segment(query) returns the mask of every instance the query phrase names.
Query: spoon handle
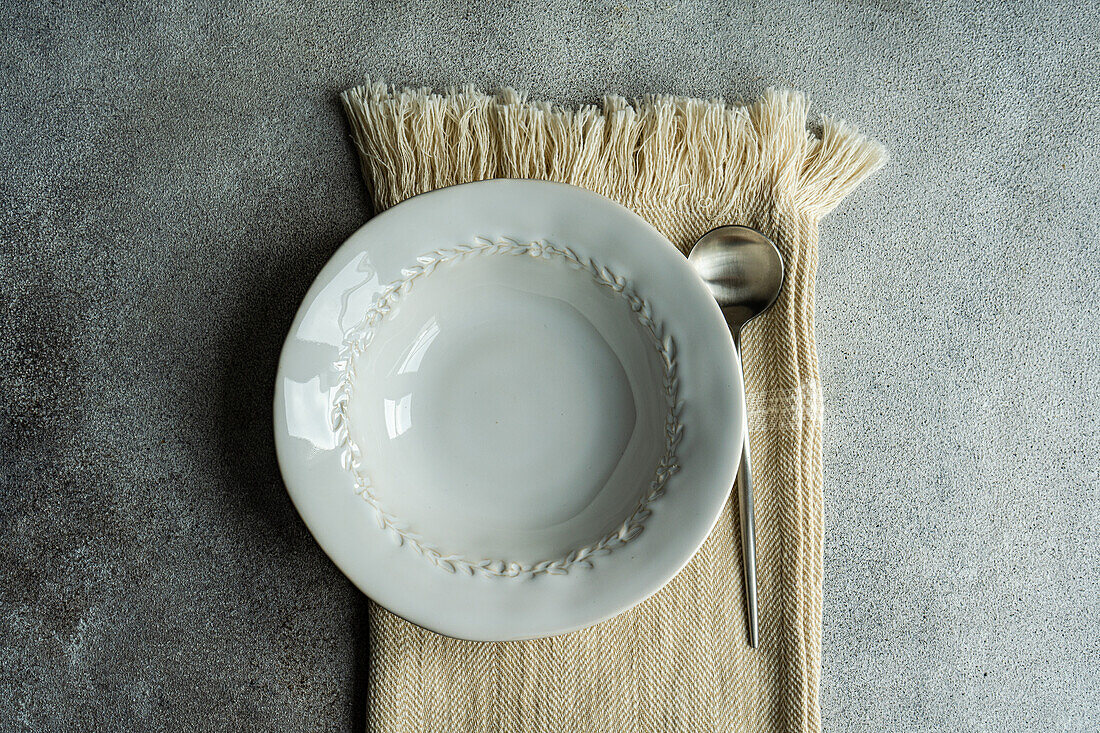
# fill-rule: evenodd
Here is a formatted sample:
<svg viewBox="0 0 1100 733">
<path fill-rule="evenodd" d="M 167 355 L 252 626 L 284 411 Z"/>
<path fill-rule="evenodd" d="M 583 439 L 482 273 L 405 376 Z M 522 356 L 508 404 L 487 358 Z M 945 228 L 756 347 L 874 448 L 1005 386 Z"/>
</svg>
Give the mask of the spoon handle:
<svg viewBox="0 0 1100 733">
<path fill-rule="evenodd" d="M 758 617 L 756 579 L 755 528 L 753 490 L 748 426 L 746 422 L 741 458 L 737 476 L 737 484 L 739 488 L 739 502 L 744 584 L 749 643 L 750 647 L 754 648 L 758 647 Z M 740 338 L 739 334 L 735 337 L 739 366 L 741 358 Z"/>
</svg>

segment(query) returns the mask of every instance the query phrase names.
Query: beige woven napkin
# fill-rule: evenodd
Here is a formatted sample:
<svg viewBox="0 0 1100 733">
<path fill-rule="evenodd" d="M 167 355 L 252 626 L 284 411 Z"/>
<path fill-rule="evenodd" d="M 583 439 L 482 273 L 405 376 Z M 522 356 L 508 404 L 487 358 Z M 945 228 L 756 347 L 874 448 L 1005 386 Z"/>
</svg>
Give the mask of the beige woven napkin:
<svg viewBox="0 0 1100 733">
<path fill-rule="evenodd" d="M 761 645 L 755 652 L 746 646 L 736 499 L 728 504 L 715 530 L 693 561 L 666 588 L 636 608 L 596 627 L 557 638 L 508 643 L 473 643 L 446 638 L 409 624 L 372 603 L 370 611 L 369 727 L 373 731 L 514 731 L 518 733 L 577 731 L 819 731 L 823 516 L 821 449 L 821 393 L 814 333 L 814 291 L 819 220 L 886 159 L 883 148 L 836 119 L 824 118 L 816 134 L 807 131 L 807 101 L 797 93 L 770 90 L 748 107 L 695 99 L 652 97 L 633 105 L 618 97 L 605 98 L 602 108 L 563 109 L 529 101 L 509 89 L 490 97 L 468 88 L 437 94 L 376 84 L 347 91 L 343 99 L 367 184 L 378 212 L 418 193 L 444 186 L 495 177 L 550 179 L 585 187 L 623 203 L 654 224 L 684 253 L 707 229 L 732 222 L 756 227 L 775 239 L 787 266 L 787 283 L 776 306 L 744 334 L 744 350 L 755 482 Z"/>
</svg>

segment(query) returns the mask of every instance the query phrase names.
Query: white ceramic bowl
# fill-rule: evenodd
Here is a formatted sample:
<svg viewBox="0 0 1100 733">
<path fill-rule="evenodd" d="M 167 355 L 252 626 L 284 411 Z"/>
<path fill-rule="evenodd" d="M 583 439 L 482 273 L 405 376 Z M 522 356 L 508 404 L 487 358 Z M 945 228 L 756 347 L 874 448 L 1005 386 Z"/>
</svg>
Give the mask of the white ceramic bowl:
<svg viewBox="0 0 1100 733">
<path fill-rule="evenodd" d="M 662 587 L 690 558 L 711 530 L 734 481 L 744 420 L 733 344 L 718 307 L 684 258 L 655 229 L 621 205 L 582 189 L 550 182 L 493 180 L 443 189 L 411 199 L 373 219 L 340 247 L 307 293 L 284 347 L 276 379 L 275 422 L 278 458 L 293 501 L 322 547 L 363 592 L 398 615 L 443 634 L 477 640 L 504 640 L 551 635 L 584 627 L 627 609 Z"/>
</svg>

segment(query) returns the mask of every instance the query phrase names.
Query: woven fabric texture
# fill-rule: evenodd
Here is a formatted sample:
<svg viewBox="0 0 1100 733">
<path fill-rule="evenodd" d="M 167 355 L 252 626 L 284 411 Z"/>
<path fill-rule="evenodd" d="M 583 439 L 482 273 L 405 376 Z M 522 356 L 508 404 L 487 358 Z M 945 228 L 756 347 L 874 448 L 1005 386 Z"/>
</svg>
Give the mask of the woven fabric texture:
<svg viewBox="0 0 1100 733">
<path fill-rule="evenodd" d="M 770 90 L 750 105 L 660 96 L 629 103 L 620 97 L 606 97 L 602 106 L 567 109 L 530 101 L 510 89 L 490 96 L 467 87 L 442 93 L 374 84 L 348 90 L 342 97 L 368 188 L 378 212 L 418 193 L 453 184 L 498 177 L 548 179 L 588 188 L 634 209 L 686 253 L 701 234 L 722 224 L 749 224 L 773 238 L 783 255 L 788 277 L 776 306 L 746 329 L 743 343 L 756 504 L 760 648 L 747 647 L 742 596 L 739 527 L 736 497 L 728 503 L 714 531 L 692 562 L 657 595 L 606 623 L 561 637 L 511 643 L 477 643 L 446 638 L 415 626 L 372 604 L 369 616 L 370 667 L 367 720 L 370 730 L 382 733 L 434 731 L 584 732 L 653 731 L 819 731 L 823 518 L 820 382 L 814 332 L 814 295 L 819 221 L 855 186 L 885 162 L 885 150 L 841 121 L 825 117 L 809 128 L 806 99 L 798 93 Z"/>
</svg>

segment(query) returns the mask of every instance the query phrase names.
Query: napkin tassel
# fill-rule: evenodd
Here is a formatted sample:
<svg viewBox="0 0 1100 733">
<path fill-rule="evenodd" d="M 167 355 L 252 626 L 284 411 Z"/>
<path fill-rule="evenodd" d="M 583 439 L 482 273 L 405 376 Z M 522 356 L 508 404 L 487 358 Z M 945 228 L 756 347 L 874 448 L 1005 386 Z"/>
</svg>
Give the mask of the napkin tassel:
<svg viewBox="0 0 1100 733">
<path fill-rule="evenodd" d="M 776 198 L 795 197 L 789 201 L 823 217 L 856 185 L 886 161 L 885 149 L 842 121 L 829 117 L 822 118 L 819 136 L 806 131 L 806 98 L 797 92 L 769 89 L 751 105 L 660 95 L 647 96 L 633 103 L 619 96 L 605 96 L 601 106 L 587 105 L 572 109 L 527 99 L 526 95 L 509 88 L 489 96 L 468 85 L 438 93 L 426 88 L 404 89 L 377 82 L 351 89 L 341 94 L 364 175 L 379 212 L 415 194 L 449 185 L 491 178 L 527 178 L 559 181 L 593 190 L 639 211 L 672 216 L 701 210 L 709 220 L 731 222 L 750 220 L 752 212 L 737 209 L 746 201 L 763 202 L 773 211 Z M 746 189 L 760 189 L 764 196 L 748 196 Z"/>
</svg>

